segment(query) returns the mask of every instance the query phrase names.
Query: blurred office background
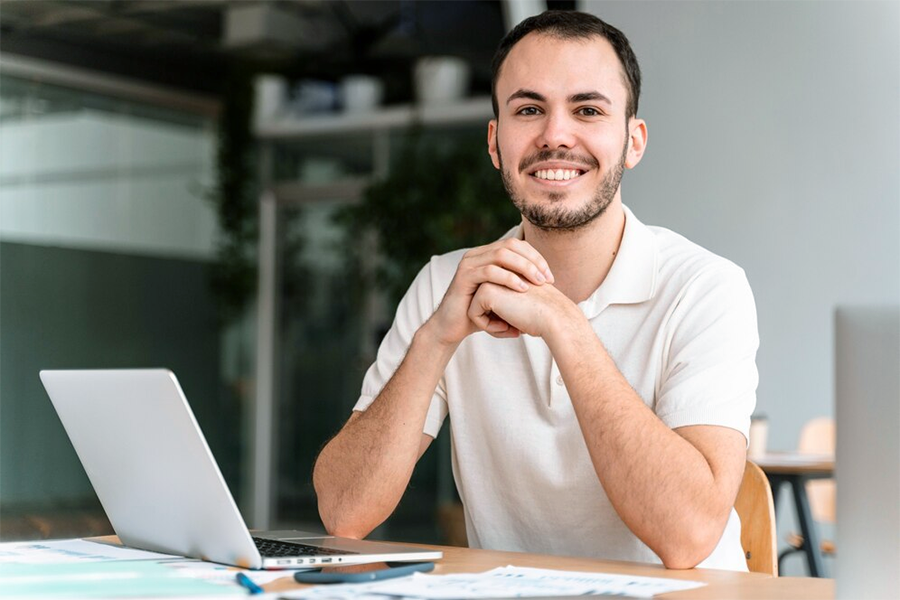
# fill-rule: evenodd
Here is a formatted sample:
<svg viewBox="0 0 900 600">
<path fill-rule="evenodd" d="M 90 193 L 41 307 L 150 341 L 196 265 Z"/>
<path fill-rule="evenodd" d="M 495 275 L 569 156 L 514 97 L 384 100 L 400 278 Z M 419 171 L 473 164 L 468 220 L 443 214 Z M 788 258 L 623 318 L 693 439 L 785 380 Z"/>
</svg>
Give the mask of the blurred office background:
<svg viewBox="0 0 900 600">
<path fill-rule="evenodd" d="M 645 223 L 667 226 L 744 267 L 756 295 L 760 331 L 758 411 L 769 418 L 769 449 L 794 449 L 804 422 L 834 413 L 834 308 L 846 304 L 894 304 L 900 299 L 900 9 L 896 2 L 449 2 L 304 0 L 264 2 L 111 0 L 93 2 L 0 0 L 0 539 L 108 531 L 99 504 L 36 376 L 44 368 L 166 367 L 176 372 L 227 481 L 251 527 L 318 527 L 310 470 L 317 451 L 348 416 L 401 289 L 430 254 L 489 240 L 516 222 L 485 152 L 492 50 L 510 24 L 547 7 L 587 9 L 625 31 L 645 73 L 640 114 L 649 124 L 649 147 L 642 164 L 623 179 L 623 199 Z M 421 463 L 397 513 L 374 535 L 422 542 L 454 542 L 455 499 L 447 435 L 441 435 Z M 794 529 L 788 495 L 781 495 L 780 537 Z M 800 557 L 787 560 L 783 574 L 805 574 Z"/>
</svg>

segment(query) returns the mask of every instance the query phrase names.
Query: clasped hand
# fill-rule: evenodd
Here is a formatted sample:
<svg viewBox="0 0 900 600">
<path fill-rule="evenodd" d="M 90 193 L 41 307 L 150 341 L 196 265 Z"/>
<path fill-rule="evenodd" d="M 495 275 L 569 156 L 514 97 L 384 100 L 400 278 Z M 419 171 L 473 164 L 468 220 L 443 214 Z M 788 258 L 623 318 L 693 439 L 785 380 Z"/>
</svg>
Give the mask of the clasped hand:
<svg viewBox="0 0 900 600">
<path fill-rule="evenodd" d="M 554 278 L 545 259 L 526 241 L 515 239 L 505 239 L 486 246 L 475 248 L 467 252 L 459 263 L 456 273 L 440 305 L 432 318 L 441 339 L 448 344 L 457 344 L 474 332 L 485 331 L 498 338 L 516 337 L 522 333 L 544 337 L 552 319 L 569 300 L 552 285 Z"/>
</svg>

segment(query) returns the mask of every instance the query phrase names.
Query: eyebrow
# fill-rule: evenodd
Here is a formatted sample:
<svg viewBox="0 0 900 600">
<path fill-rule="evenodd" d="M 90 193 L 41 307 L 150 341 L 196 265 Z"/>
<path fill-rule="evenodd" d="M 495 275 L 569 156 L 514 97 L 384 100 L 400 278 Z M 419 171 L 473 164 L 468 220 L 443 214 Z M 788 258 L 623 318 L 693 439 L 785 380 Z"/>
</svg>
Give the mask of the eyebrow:
<svg viewBox="0 0 900 600">
<path fill-rule="evenodd" d="M 582 92 L 571 95 L 566 99 L 570 103 L 576 103 L 588 101 L 599 101 L 607 104 L 612 105 L 612 101 L 608 97 L 601 93 L 596 91 L 591 91 L 587 92 Z M 541 94 L 532 90 L 524 89 L 519 89 L 508 97 L 506 104 L 508 104 L 514 100 L 519 99 L 528 99 L 540 102 L 546 102 L 547 98 Z"/>
<path fill-rule="evenodd" d="M 571 95 L 568 99 L 568 103 L 576 103 L 588 101 L 597 101 L 604 102 L 612 106 L 611 100 L 606 96 L 596 91 L 591 91 Z"/>
<path fill-rule="evenodd" d="M 529 99 L 534 100 L 540 102 L 546 102 L 546 97 L 534 91 L 525 89 L 520 89 L 515 92 L 509 96 L 506 102 L 507 106 L 511 101 L 518 99 Z"/>
</svg>

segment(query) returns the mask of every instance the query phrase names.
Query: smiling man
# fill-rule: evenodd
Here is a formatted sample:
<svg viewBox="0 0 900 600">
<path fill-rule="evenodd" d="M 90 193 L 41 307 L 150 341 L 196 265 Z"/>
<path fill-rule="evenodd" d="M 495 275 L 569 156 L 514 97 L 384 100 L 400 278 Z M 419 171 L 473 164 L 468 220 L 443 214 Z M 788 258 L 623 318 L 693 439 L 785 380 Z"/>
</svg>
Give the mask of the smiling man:
<svg viewBox="0 0 900 600">
<path fill-rule="evenodd" d="M 321 452 L 313 474 L 323 524 L 334 534 L 362 538 L 394 512 L 416 464 L 449 415 L 452 420 L 453 473 L 465 510 L 469 544 L 476 547 L 663 563 L 670 568 L 703 567 L 746 570 L 734 501 L 742 478 L 750 416 L 755 405 L 757 332 L 754 300 L 742 269 L 668 230 L 642 224 L 622 202 L 620 184 L 623 173 L 639 164 L 647 143 L 647 125 L 636 116 L 641 83 L 638 63 L 624 34 L 594 16 L 575 12 L 549 11 L 524 21 L 502 40 L 493 64 L 494 119 L 488 126 L 488 152 L 523 220 L 497 243 L 432 258 L 412 284 L 364 382 L 361 397 L 345 427 Z"/>
</svg>

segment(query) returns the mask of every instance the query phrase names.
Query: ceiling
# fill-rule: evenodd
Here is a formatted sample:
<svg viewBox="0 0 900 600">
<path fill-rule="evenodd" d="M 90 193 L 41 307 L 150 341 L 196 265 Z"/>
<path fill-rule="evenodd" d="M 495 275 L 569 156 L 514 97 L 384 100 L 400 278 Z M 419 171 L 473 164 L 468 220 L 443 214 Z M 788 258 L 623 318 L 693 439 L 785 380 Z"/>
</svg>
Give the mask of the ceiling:
<svg viewBox="0 0 900 600">
<path fill-rule="evenodd" d="M 473 91 L 487 93 L 490 88 L 490 58 L 505 29 L 502 2 L 486 0 L 97 0 L 0 0 L 0 52 L 29 56 L 191 91 L 218 95 L 223 76 L 232 65 L 247 64 L 261 71 L 282 73 L 293 79 L 312 78 L 335 80 L 349 73 L 375 74 L 386 80 L 388 101 L 404 101 L 411 95 L 411 66 L 422 55 L 452 55 L 466 59 L 473 70 Z M 547 2 L 551 8 L 574 8 L 574 2 Z"/>
</svg>

